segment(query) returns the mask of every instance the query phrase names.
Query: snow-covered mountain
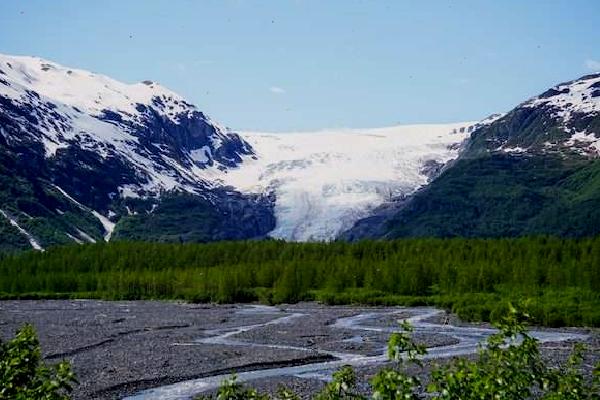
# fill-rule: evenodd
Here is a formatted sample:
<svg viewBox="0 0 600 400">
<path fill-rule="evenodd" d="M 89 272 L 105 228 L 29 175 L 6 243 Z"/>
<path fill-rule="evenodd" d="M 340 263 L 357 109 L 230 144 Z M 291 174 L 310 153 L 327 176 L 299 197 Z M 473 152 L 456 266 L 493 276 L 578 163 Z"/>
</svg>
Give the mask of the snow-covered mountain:
<svg viewBox="0 0 600 400">
<path fill-rule="evenodd" d="M 576 155 L 592 158 L 600 157 L 600 127 L 596 124 L 600 111 L 600 73 L 583 76 L 575 80 L 559 84 L 522 103 L 501 118 L 494 124 L 490 124 L 490 129 L 482 130 L 475 135 L 469 146 L 471 151 L 476 150 L 487 152 L 501 152 L 511 154 L 549 154 Z"/>
<path fill-rule="evenodd" d="M 288 240 L 331 240 L 382 203 L 411 193 L 428 182 L 446 162 L 457 156 L 460 145 L 474 128 L 475 123 L 403 126 L 375 129 L 326 131 L 307 133 L 234 133 L 217 124 L 177 94 L 151 81 L 127 84 L 99 74 L 63 66 L 40 58 L 0 55 L 0 145 L 3 157 L 3 177 L 18 176 L 5 185 L 11 192 L 0 203 L 0 221 L 14 236 L 36 248 L 58 243 L 108 240 L 115 229 L 117 239 L 204 240 L 256 237 L 266 234 Z M 188 193 L 203 205 L 170 198 L 173 191 Z M 175 218 L 186 219 L 175 225 Z M 234 232 L 238 222 L 240 233 Z"/>
<path fill-rule="evenodd" d="M 118 188 L 119 193 L 128 196 L 163 190 L 181 189 L 192 192 L 203 189 L 202 169 L 215 166 L 222 170 L 241 163 L 241 155 L 251 155 L 253 150 L 239 136 L 221 127 L 180 96 L 156 83 L 149 81 L 133 84 L 126 84 L 102 75 L 67 67 L 39 58 L 0 55 L 0 92 L 5 107 L 26 107 L 24 115 L 19 115 L 30 129 L 25 130 L 18 137 L 2 134 L 7 141 L 28 140 L 42 144 L 47 158 L 56 156 L 58 151 L 73 146 L 94 152 L 103 158 L 118 157 L 129 163 L 142 184 L 126 183 Z"/>
<path fill-rule="evenodd" d="M 336 239 L 340 236 L 353 239 L 386 233 L 388 221 L 416 197 L 425 204 L 435 197 L 427 184 L 442 171 L 459 171 L 469 158 L 486 163 L 508 155 L 508 164 L 490 167 L 491 175 L 523 156 L 552 157 L 569 161 L 568 167 L 600 156 L 600 73 L 559 85 L 523 103 L 507 114 L 492 116 L 482 121 L 452 124 L 400 126 L 372 129 L 335 130 L 301 133 L 235 133 L 217 124 L 179 95 L 151 81 L 128 84 L 95 73 L 67 67 L 40 58 L 0 55 L 0 239 L 0 249 L 42 248 L 55 244 L 116 239 L 175 241 L 200 241 L 270 237 L 299 241 Z M 481 171 L 471 165 L 465 180 L 476 179 Z M 427 218 L 434 211 L 414 212 L 410 214 Z M 450 199 L 443 188 L 440 202 Z M 436 211 L 455 206 L 436 206 Z M 462 217 L 458 223 L 463 224 L 470 220 Z M 420 225 L 409 232 L 420 232 Z"/>
<path fill-rule="evenodd" d="M 507 237 L 525 235 L 544 235 L 586 237 L 600 235 L 600 122 L 600 72 L 560 84 L 518 105 L 506 114 L 492 118 L 474 130 L 456 161 L 431 183 L 405 201 L 391 203 L 356 224 L 350 231 L 344 233 L 343 238 L 352 239 L 427 236 Z"/>
<path fill-rule="evenodd" d="M 143 239 L 149 223 L 157 231 L 163 229 L 170 232 L 158 240 L 184 240 L 237 239 L 260 236 L 272 228 L 271 198 L 245 195 L 205 179 L 206 170 L 224 171 L 240 164 L 243 157 L 252 157 L 253 149 L 240 136 L 221 127 L 180 96 L 153 82 L 126 84 L 102 75 L 63 66 L 40 58 L 0 55 L 0 212 L 0 231 L 5 230 L 13 242 L 46 245 L 73 242 L 87 242 L 109 238 L 113 229 L 121 232 L 120 237 Z M 199 220 L 181 232 L 165 212 L 162 201 L 176 191 L 194 196 L 192 209 L 206 221 Z M 233 212 L 238 213 L 236 222 L 239 233 L 234 230 Z"/>
<path fill-rule="evenodd" d="M 215 174 L 215 178 L 246 192 L 273 192 L 275 196 L 276 228 L 270 233 L 272 237 L 296 241 L 319 240 L 330 240 L 353 225 L 355 221 L 368 215 L 374 208 L 391 199 L 408 195 L 425 184 L 446 163 L 457 156 L 460 145 L 475 127 L 475 122 L 453 124 L 399 126 L 373 129 L 334 130 L 304 133 L 241 133 L 242 138 L 249 143 L 255 151 L 255 157 L 246 157 L 239 167 Z"/>
</svg>

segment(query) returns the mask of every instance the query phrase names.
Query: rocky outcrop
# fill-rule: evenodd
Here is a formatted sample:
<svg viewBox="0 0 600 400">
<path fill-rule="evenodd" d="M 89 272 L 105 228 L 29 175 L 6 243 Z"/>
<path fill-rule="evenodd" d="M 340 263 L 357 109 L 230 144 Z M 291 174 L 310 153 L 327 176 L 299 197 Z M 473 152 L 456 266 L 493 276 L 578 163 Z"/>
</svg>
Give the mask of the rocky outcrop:
<svg viewBox="0 0 600 400">
<path fill-rule="evenodd" d="M 240 193 L 231 188 L 221 186 L 210 178 L 212 169 L 222 172 L 239 165 L 254 154 L 252 147 L 237 134 L 221 127 L 178 95 L 152 82 L 129 85 L 85 71 L 70 69 L 39 58 L 0 56 L 0 181 L 0 209 L 5 210 L 24 232 L 37 240 L 42 247 L 73 242 L 91 242 L 110 238 L 116 224 L 118 234 L 112 239 L 167 240 L 177 239 L 203 241 L 262 237 L 273 228 L 272 197 Z M 0 232 L 7 240 L 4 251 L 29 247 L 13 226 L 3 221 Z M 181 220 L 190 217 L 185 223 L 172 224 L 173 220 Z M 211 217 L 193 219 L 195 213 Z"/>
</svg>

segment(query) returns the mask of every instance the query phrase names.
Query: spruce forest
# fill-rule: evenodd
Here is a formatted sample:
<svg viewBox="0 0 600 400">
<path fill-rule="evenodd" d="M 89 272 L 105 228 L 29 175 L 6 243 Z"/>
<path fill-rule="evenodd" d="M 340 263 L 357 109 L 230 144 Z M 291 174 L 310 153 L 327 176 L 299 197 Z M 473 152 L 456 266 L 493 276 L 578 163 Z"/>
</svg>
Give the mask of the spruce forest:
<svg viewBox="0 0 600 400">
<path fill-rule="evenodd" d="M 188 301 L 225 303 L 258 301 L 267 304 L 291 303 L 310 300 L 333 304 L 398 305 L 436 305 L 455 312 L 463 319 L 474 321 L 495 321 L 505 313 L 509 302 L 522 304 L 531 315 L 533 323 L 550 326 L 600 326 L 600 238 L 580 239 L 539 238 L 508 239 L 410 239 L 387 241 L 312 243 L 289 243 L 274 240 L 196 244 L 178 244 L 122 242 L 55 247 L 43 252 L 29 252 L 3 256 L 0 260 L 0 296 L 5 299 L 70 298 L 91 298 L 116 300 L 155 299 L 179 299 Z"/>
</svg>

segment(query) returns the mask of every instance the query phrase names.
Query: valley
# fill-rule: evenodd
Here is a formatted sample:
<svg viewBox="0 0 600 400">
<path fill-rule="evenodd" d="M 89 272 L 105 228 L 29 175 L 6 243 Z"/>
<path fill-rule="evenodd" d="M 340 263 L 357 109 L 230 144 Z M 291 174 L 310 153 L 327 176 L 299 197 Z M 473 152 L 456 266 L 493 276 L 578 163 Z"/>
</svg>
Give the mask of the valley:
<svg viewBox="0 0 600 400">
<path fill-rule="evenodd" d="M 292 133 L 240 133 L 241 137 L 251 145 L 255 152 L 252 157 L 246 156 L 240 167 L 225 170 L 216 178 L 238 189 L 247 192 L 273 192 L 275 200 L 274 210 L 276 221 L 275 229 L 268 233 L 270 237 L 292 241 L 320 241 L 334 240 L 341 233 L 351 228 L 356 221 L 369 215 L 372 210 L 383 203 L 408 196 L 434 178 L 448 161 L 456 158 L 463 143 L 477 126 L 476 122 L 450 124 L 399 126 L 375 129 L 324 130 L 315 132 Z"/>
<path fill-rule="evenodd" d="M 180 95 L 153 81 L 124 83 L 104 75 L 64 66 L 42 58 L 0 55 L 0 239 L 0 252 L 45 248 L 57 245 L 108 241 L 201 242 L 274 238 L 291 242 L 375 239 L 410 237 L 510 237 L 547 234 L 564 237 L 587 237 L 599 234 L 598 182 L 600 74 L 593 74 L 559 84 L 503 113 L 477 121 L 442 124 L 403 125 L 364 129 L 332 129 L 310 132 L 237 132 L 217 123 Z"/>
<path fill-rule="evenodd" d="M 345 0 L 315 1 L 206 1 L 106 0 L 99 2 L 5 0 L 0 2 L 0 400 L 598 400 L 600 389 L 600 37 L 599 0 L 556 0 L 543 5 L 519 1 L 453 1 L 421 2 Z"/>
</svg>

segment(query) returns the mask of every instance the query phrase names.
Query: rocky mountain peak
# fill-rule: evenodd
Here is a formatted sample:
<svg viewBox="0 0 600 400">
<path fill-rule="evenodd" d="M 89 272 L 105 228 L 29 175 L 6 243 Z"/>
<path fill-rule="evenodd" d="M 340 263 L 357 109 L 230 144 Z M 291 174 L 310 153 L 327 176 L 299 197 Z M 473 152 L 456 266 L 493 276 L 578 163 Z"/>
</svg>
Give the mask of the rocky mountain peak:
<svg viewBox="0 0 600 400">
<path fill-rule="evenodd" d="M 221 186 L 211 178 L 211 171 L 222 173 L 239 165 L 245 156 L 254 155 L 252 147 L 238 135 L 220 126 L 178 94 L 152 81 L 129 84 L 92 72 L 63 66 L 40 58 L 0 55 L 0 207 L 4 217 L 0 218 L 0 229 L 11 231 L 15 243 L 26 243 L 37 239 L 41 246 L 76 241 L 86 242 L 108 238 L 118 222 L 131 215 L 138 215 L 136 222 L 123 227 L 120 232 L 134 232 L 148 220 L 141 217 L 156 212 L 166 219 L 162 198 L 168 198 L 170 202 L 191 204 L 200 217 L 183 228 L 181 223 L 175 230 L 168 222 L 161 228 L 169 232 L 165 238 L 185 237 L 206 240 L 211 237 L 241 238 L 258 236 L 267 232 L 271 222 L 270 199 L 250 197 Z M 241 209 L 248 223 L 241 223 L 239 232 L 233 229 L 233 220 L 216 217 L 231 214 L 231 209 Z M 202 221 L 210 216 L 214 219 L 212 225 Z M 182 200 L 175 193 L 190 195 Z"/>
<path fill-rule="evenodd" d="M 477 157 L 481 152 L 498 153 L 506 153 L 514 155 L 553 154 L 591 158 L 600 157 L 600 74 L 591 74 L 575 80 L 559 84 L 524 102 L 511 111 L 476 130 L 466 152 L 464 157 Z"/>
</svg>

